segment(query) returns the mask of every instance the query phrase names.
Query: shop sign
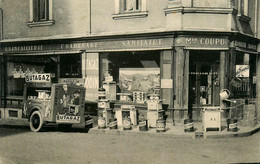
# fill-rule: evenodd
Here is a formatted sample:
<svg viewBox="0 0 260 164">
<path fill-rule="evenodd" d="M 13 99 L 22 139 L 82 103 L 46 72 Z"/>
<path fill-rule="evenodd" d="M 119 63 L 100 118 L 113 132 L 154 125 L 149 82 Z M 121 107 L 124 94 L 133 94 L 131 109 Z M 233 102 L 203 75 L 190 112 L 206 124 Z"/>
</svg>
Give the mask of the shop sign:
<svg viewBox="0 0 260 164">
<path fill-rule="evenodd" d="M 189 72 L 190 75 L 216 75 L 219 73 L 217 72 Z"/>
<path fill-rule="evenodd" d="M 249 65 L 236 65 L 236 77 L 249 77 L 249 73 L 250 67 Z"/>
<path fill-rule="evenodd" d="M 202 49 L 209 48 L 228 48 L 229 46 L 229 40 L 227 38 L 215 37 L 178 37 L 180 38 L 176 38 L 175 45 L 176 46 L 185 46 L 187 48 L 204 48 Z"/>
<path fill-rule="evenodd" d="M 173 88 L 173 80 L 171 79 L 161 79 L 161 88 Z"/>
<path fill-rule="evenodd" d="M 235 46 L 246 49 L 248 49 L 257 51 L 257 45 L 256 44 L 252 44 L 245 42 L 239 41 L 235 41 Z"/>
<path fill-rule="evenodd" d="M 86 78 L 84 78 L 84 85 L 86 89 L 86 100 L 96 101 L 98 98 L 99 79 L 99 64 L 98 60 L 99 58 L 99 54 L 97 53 L 88 53 L 86 57 L 86 62 L 85 66 L 86 72 Z"/>
<path fill-rule="evenodd" d="M 71 84 L 78 85 L 83 85 L 84 83 L 84 79 L 80 78 L 60 78 L 59 81 L 59 83 Z"/>
<path fill-rule="evenodd" d="M 25 78 L 26 83 L 27 82 L 40 83 L 45 83 L 43 82 L 48 83 L 52 82 L 51 81 L 51 74 L 47 73 L 49 74 L 30 74 L 32 75 L 27 74 Z"/>
<path fill-rule="evenodd" d="M 48 51 L 65 50 L 73 50 L 94 51 L 100 51 L 113 50 L 128 49 L 149 48 L 161 48 L 172 47 L 173 45 L 173 37 L 164 37 L 160 38 L 139 38 L 127 39 L 109 40 L 95 41 L 77 42 L 73 42 L 61 44 L 39 45 L 30 45 L 22 46 L 24 45 L 12 46 L 4 46 L 3 44 L 3 48 L 1 50 L 1 51 L 6 52 L 16 52 L 37 51 Z"/>
</svg>

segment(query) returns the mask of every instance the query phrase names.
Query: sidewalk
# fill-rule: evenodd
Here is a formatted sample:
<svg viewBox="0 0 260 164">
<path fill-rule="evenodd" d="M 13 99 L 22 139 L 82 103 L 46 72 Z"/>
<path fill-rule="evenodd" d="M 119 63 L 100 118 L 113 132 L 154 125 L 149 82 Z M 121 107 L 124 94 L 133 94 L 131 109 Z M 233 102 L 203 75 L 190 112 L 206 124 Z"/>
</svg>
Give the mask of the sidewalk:
<svg viewBox="0 0 260 164">
<path fill-rule="evenodd" d="M 166 132 L 159 132 L 161 133 L 156 132 L 156 128 L 149 128 L 149 130 L 145 132 L 143 131 L 139 131 L 139 127 L 137 126 L 132 127 L 132 130 L 123 130 L 123 127 L 119 127 L 118 129 L 114 130 L 115 129 L 112 130 L 108 128 L 104 129 L 98 129 L 97 125 L 95 124 L 94 123 L 94 127 L 89 130 L 88 133 L 93 134 L 97 134 L 118 135 L 125 135 L 134 136 L 143 135 L 159 137 L 177 138 L 195 138 L 195 134 L 202 133 L 203 133 L 203 139 L 204 138 L 217 138 L 238 137 L 242 137 L 249 136 L 259 131 L 260 131 L 260 126 L 259 124 L 254 127 L 246 127 L 238 126 L 238 130 L 237 132 L 233 132 L 227 131 L 226 127 L 225 122 L 222 122 L 222 127 L 220 132 L 218 131 L 214 131 L 212 130 L 205 133 L 202 130 L 202 123 L 200 122 L 195 122 L 194 124 L 195 132 L 184 132 L 184 128 L 183 125 L 177 125 L 173 126 L 171 123 L 167 123 L 166 126 Z M 16 119 L 4 119 L 0 120 L 0 126 L 7 125 L 22 127 L 27 126 L 29 126 L 27 119 L 20 120 Z M 202 137 L 202 136 L 198 136 L 198 138 Z M 77 128 L 79 127 L 74 127 Z"/>
<path fill-rule="evenodd" d="M 100 129 L 96 126 L 88 131 L 91 134 L 102 134 L 129 135 L 133 136 L 144 135 L 159 137 L 164 137 L 177 138 L 175 137 L 182 138 L 194 138 L 192 139 L 199 138 L 205 138 L 210 139 L 217 138 L 238 137 L 242 137 L 249 136 L 259 131 L 260 131 L 260 125 L 258 125 L 254 127 L 238 127 L 238 131 L 236 132 L 227 131 L 226 127 L 223 122 L 222 126 L 221 131 L 215 131 L 211 130 L 206 132 L 207 133 L 203 132 L 202 127 L 202 123 L 200 122 L 195 122 L 194 125 L 195 131 L 193 132 L 184 132 L 184 127 L 181 125 L 177 125 L 173 126 L 171 123 L 167 123 L 166 126 L 166 132 L 156 132 L 156 128 L 149 128 L 149 130 L 145 132 L 143 131 L 139 131 L 139 127 L 138 126 L 132 127 L 132 130 L 123 130 L 123 127 L 119 127 L 118 129 L 110 129 L 108 128 L 104 129 Z M 203 134 L 203 136 L 199 136 L 198 134 Z"/>
</svg>

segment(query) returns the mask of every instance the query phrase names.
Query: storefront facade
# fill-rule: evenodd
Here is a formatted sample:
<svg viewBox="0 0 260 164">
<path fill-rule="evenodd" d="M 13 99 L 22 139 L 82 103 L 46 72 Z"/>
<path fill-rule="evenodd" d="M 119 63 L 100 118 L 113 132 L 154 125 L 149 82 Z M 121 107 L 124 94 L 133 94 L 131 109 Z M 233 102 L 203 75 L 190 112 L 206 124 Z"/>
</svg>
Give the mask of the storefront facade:
<svg viewBox="0 0 260 164">
<path fill-rule="evenodd" d="M 158 33 L 146 35 L 135 35 L 85 39 L 86 40 L 53 41 L 51 45 L 46 43 L 38 42 L 25 43 L 3 44 L 1 58 L 2 66 L 1 73 L 2 77 L 1 86 L 1 114 L 2 118 L 18 118 L 22 117 L 22 100 L 23 86 L 25 82 L 24 75 L 32 73 L 50 73 L 52 82 L 55 83 L 71 83 L 86 86 L 86 104 L 92 104 L 97 102 L 98 98 L 98 89 L 101 87 L 107 88 L 107 97 L 116 104 L 129 104 L 134 105 L 144 113 L 147 109 L 147 105 L 145 101 L 141 102 L 137 102 L 132 98 L 128 101 L 120 101 L 120 94 L 128 94 L 133 95 L 135 91 L 144 93 L 145 97 L 159 88 L 159 93 L 169 122 L 182 123 L 184 119 L 190 118 L 196 121 L 201 121 L 201 109 L 206 106 L 218 106 L 224 109 L 228 109 L 231 105 L 226 102 L 221 100 L 219 94 L 223 89 L 227 89 L 231 92 L 230 99 L 237 99 L 248 104 L 255 104 L 256 97 L 257 69 L 257 40 L 252 40 L 252 38 L 247 38 L 248 42 L 243 42 L 241 38 L 235 37 L 229 34 L 211 33 L 205 33 L 196 34 L 184 33 L 178 35 L 167 33 Z M 229 109 L 223 114 L 224 118 L 228 118 Z M 242 114 L 238 112 L 235 117 L 242 117 Z M 93 114 L 92 108 L 85 110 L 91 110 Z"/>
</svg>

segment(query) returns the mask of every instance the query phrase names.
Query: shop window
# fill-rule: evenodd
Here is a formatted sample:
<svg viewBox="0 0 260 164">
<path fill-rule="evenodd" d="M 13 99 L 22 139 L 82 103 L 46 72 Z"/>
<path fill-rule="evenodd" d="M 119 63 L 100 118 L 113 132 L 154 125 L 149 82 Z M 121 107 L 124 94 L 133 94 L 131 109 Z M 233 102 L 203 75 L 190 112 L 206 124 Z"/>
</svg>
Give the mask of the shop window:
<svg viewBox="0 0 260 164">
<path fill-rule="evenodd" d="M 25 77 L 29 74 L 46 73 L 50 73 L 52 78 L 52 82 L 57 82 L 57 76 L 56 78 L 57 70 L 57 58 L 54 56 L 14 56 L 10 57 L 7 57 L 7 69 L 6 86 L 7 90 L 6 97 L 6 105 L 9 106 L 13 107 L 14 106 L 18 106 L 22 105 L 23 93 L 25 81 Z"/>
<path fill-rule="evenodd" d="M 113 15 L 113 18 L 116 19 L 132 18 L 141 17 L 146 17 L 148 14 L 146 10 L 146 0 L 115 0 L 115 5 L 116 3 L 115 10 L 115 15 Z"/>
<path fill-rule="evenodd" d="M 238 52 L 237 51 L 236 58 L 236 73 L 232 80 L 232 84 L 234 92 L 234 96 L 237 98 L 254 99 L 256 96 L 256 55 Z M 235 81 L 237 83 L 234 83 L 234 79 Z"/>
<path fill-rule="evenodd" d="M 55 22 L 52 19 L 52 0 L 30 0 L 30 22 L 28 22 L 28 24 L 30 27 L 37 26 L 51 25 Z"/>
<path fill-rule="evenodd" d="M 101 54 L 102 61 L 101 68 L 101 84 L 106 84 L 113 79 L 116 85 L 117 83 L 116 89 L 117 87 L 117 93 L 124 93 L 132 95 L 136 91 L 141 94 L 144 95 L 155 92 L 156 88 L 160 88 L 160 52 L 156 51 L 151 51 L 149 52 L 129 52 L 111 53 L 107 53 Z M 110 76 L 111 78 L 106 78 Z M 112 92 L 109 90 L 110 94 Z"/>
<path fill-rule="evenodd" d="M 80 78 L 82 77 L 81 64 L 81 58 L 80 54 L 74 54 L 70 55 L 61 55 L 60 58 L 60 77 L 63 78 Z"/>
</svg>

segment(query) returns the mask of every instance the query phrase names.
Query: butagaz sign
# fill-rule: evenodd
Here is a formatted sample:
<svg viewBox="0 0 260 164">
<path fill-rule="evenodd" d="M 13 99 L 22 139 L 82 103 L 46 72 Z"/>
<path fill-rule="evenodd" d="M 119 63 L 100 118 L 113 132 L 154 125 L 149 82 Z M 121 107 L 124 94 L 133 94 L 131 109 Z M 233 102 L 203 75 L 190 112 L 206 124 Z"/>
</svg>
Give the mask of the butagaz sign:
<svg viewBox="0 0 260 164">
<path fill-rule="evenodd" d="M 25 80 L 26 82 L 39 83 L 44 83 L 44 82 L 46 83 L 51 82 L 51 74 L 29 74 L 25 76 Z"/>
<path fill-rule="evenodd" d="M 236 77 L 249 77 L 249 73 L 250 67 L 249 65 L 236 65 Z"/>
</svg>

